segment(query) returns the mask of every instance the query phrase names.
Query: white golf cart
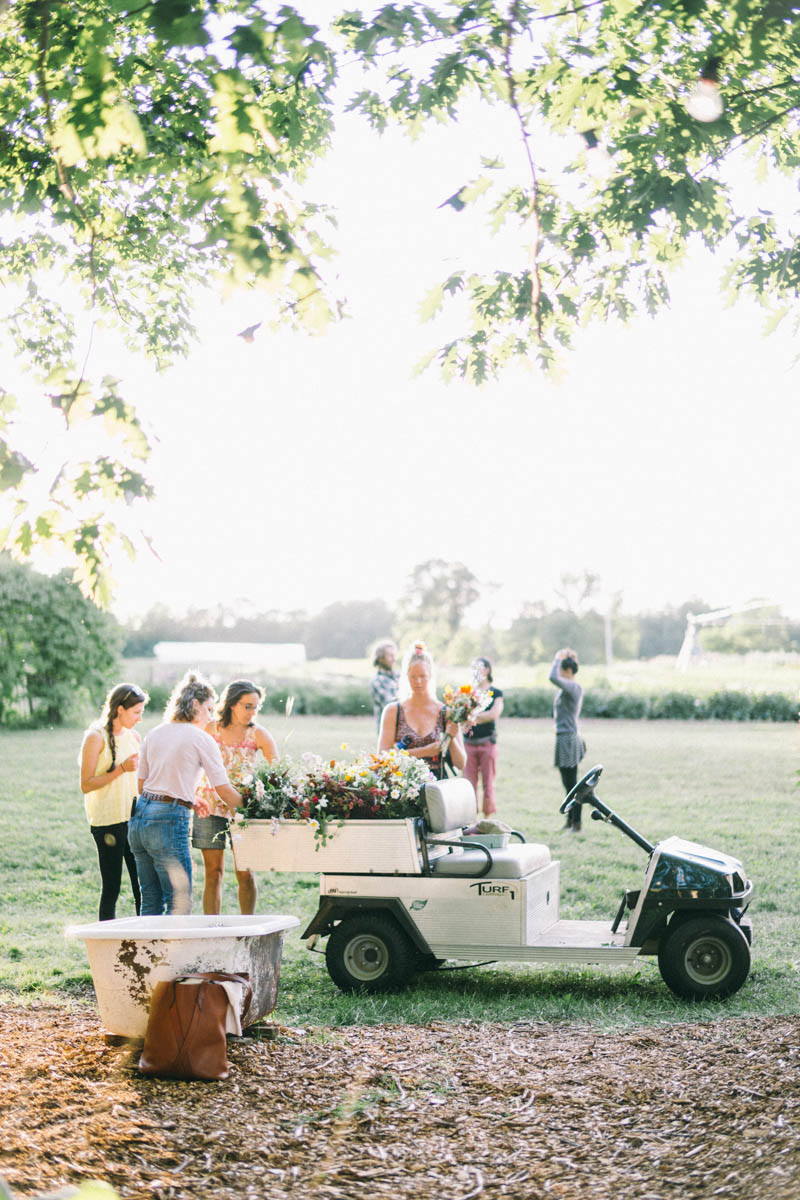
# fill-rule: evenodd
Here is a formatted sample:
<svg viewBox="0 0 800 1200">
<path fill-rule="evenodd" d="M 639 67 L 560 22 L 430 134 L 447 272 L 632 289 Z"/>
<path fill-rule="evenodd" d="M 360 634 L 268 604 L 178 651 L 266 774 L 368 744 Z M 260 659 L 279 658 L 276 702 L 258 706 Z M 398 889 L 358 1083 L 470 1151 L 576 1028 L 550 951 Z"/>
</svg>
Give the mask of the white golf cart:
<svg viewBox="0 0 800 1200">
<path fill-rule="evenodd" d="M 477 820 L 474 790 L 468 780 L 454 779 L 426 786 L 427 819 L 403 823 L 412 829 L 398 829 L 396 856 L 383 841 L 377 870 L 363 853 L 347 868 L 321 874 L 319 911 L 302 935 L 313 950 L 319 938 L 327 935 L 326 964 L 331 978 L 342 991 L 383 991 L 405 986 L 417 971 L 436 968 L 446 960 L 468 963 L 507 961 L 598 964 L 630 963 L 640 955 L 657 955 L 662 978 L 677 996 L 689 999 L 732 995 L 745 983 L 750 965 L 751 922 L 744 914 L 754 890 L 738 859 L 674 836 L 653 846 L 605 805 L 595 792 L 603 767 L 597 765 L 578 782 L 560 807 L 564 813 L 577 804 L 590 806 L 592 818 L 614 825 L 650 855 L 641 887 L 625 892 L 613 921 L 559 920 L 559 868 L 545 845 L 526 843 L 519 833 L 506 846 L 495 848 L 463 832 Z"/>
</svg>

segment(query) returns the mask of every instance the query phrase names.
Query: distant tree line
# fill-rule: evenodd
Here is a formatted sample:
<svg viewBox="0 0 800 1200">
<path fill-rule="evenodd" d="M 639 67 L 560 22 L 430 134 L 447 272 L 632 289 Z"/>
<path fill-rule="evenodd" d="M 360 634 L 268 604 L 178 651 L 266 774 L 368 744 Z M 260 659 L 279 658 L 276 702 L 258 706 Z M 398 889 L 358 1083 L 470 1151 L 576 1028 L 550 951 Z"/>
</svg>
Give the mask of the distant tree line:
<svg viewBox="0 0 800 1200">
<path fill-rule="evenodd" d="M 434 559 L 416 568 L 395 612 L 381 600 L 336 602 L 315 615 L 269 611 L 244 617 L 222 607 L 174 616 L 163 606 L 154 607 L 126 631 L 115 618 L 86 599 L 67 571 L 46 577 L 0 553 L 0 725 L 54 725 L 84 715 L 88 704 L 97 707 L 111 682 L 120 677 L 119 650 L 135 656 L 149 655 L 159 640 L 304 642 L 310 657 L 358 658 L 390 631 L 401 641 L 422 635 L 442 660 L 461 665 L 480 652 L 506 662 L 542 662 L 560 645 L 572 644 L 587 664 L 604 660 L 607 618 L 592 607 L 592 576 L 565 576 L 555 607 L 540 602 L 526 605 L 508 629 L 471 628 L 467 614 L 481 591 L 478 582 L 465 566 Z M 645 697 L 593 690 L 586 713 L 597 716 L 794 720 L 797 706 L 792 697 L 725 692 L 709 697 L 699 706 L 695 695 L 680 693 Z M 682 606 L 634 616 L 611 613 L 613 652 L 620 658 L 678 654 L 688 614 L 709 609 L 697 599 Z M 706 648 L 729 652 L 800 650 L 800 625 L 786 621 L 773 609 L 746 613 L 723 626 L 702 631 Z M 284 706 L 290 694 L 297 712 L 357 714 L 370 711 L 368 688 L 348 680 L 337 684 L 275 680 L 270 703 Z M 547 688 L 507 692 L 508 715 L 537 716 L 550 710 L 553 694 Z M 153 708 L 162 707 L 166 697 L 153 691 Z"/>
<path fill-rule="evenodd" d="M 680 605 L 632 614 L 623 612 L 619 598 L 602 612 L 598 597 L 600 578 L 588 571 L 563 575 L 553 604 L 538 600 L 525 604 L 507 628 L 498 628 L 494 622 L 470 623 L 470 613 L 486 588 L 465 564 L 433 558 L 414 567 L 395 609 L 381 599 L 336 601 L 314 615 L 302 611 L 282 612 L 272 609 L 246 615 L 221 605 L 208 609 L 192 609 L 183 616 L 173 615 L 165 605 L 156 605 L 125 629 L 125 656 L 150 656 L 159 641 L 303 642 L 309 659 L 364 657 L 377 640 L 391 635 L 402 646 L 413 639 L 422 637 L 440 659 L 461 664 L 481 653 L 498 661 L 534 664 L 548 660 L 558 646 L 571 645 L 586 664 L 605 662 L 608 648 L 616 659 L 648 658 L 679 653 L 686 629 L 688 613 L 706 613 L 712 606 L 697 596 Z M 704 629 L 699 638 L 703 649 L 727 653 L 754 651 L 800 651 L 800 623 L 789 622 L 773 607 L 736 616 L 724 625 Z"/>
</svg>

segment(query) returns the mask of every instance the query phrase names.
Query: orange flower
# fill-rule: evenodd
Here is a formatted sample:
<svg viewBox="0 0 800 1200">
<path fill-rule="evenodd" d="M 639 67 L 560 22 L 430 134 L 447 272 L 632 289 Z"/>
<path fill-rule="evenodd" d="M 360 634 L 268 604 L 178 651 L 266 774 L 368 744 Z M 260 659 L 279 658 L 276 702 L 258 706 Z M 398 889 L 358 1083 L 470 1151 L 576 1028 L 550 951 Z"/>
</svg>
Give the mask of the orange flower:
<svg viewBox="0 0 800 1200">
<path fill-rule="evenodd" d="M 460 686 L 460 693 L 469 695 L 472 691 L 471 685 L 467 684 L 465 684 Z"/>
</svg>

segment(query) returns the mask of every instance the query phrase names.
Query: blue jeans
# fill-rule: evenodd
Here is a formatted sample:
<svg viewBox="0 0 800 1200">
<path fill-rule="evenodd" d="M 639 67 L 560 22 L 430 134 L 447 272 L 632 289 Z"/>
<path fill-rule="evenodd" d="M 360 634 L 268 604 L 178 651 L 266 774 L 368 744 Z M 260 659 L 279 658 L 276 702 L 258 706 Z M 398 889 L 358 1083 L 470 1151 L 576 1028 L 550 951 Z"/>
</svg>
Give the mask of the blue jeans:
<svg viewBox="0 0 800 1200">
<path fill-rule="evenodd" d="M 128 827 L 128 843 L 135 857 L 141 893 L 141 915 L 189 914 L 192 906 L 192 865 L 189 846 L 189 834 L 191 811 L 175 802 L 156 801 L 140 796 L 136 801 L 135 810 Z"/>
</svg>

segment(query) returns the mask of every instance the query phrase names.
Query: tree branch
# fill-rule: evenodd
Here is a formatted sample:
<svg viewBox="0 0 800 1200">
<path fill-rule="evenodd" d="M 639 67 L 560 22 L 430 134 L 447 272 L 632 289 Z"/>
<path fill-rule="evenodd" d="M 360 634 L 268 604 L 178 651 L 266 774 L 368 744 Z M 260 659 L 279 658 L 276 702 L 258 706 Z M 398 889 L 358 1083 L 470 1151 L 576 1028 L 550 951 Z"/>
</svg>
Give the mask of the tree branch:
<svg viewBox="0 0 800 1200">
<path fill-rule="evenodd" d="M 541 295 L 541 281 L 539 269 L 539 253 L 541 237 L 541 227 L 538 206 L 539 193 L 537 172 L 531 148 L 530 137 L 518 99 L 511 59 L 514 32 L 519 23 L 519 0 L 512 0 L 505 31 L 504 60 L 504 71 L 509 93 L 509 103 L 516 116 L 520 129 L 524 149 L 528 164 L 531 181 L 530 193 L 532 207 L 533 241 L 531 256 L 531 310 L 536 326 L 537 335 L 540 341 L 542 336 Z"/>
<path fill-rule="evenodd" d="M 41 97 L 44 106 L 45 124 L 55 165 L 59 188 L 62 194 L 73 207 L 89 231 L 89 244 L 88 261 L 92 290 L 92 306 L 95 301 L 97 285 L 95 265 L 95 244 L 97 236 L 95 228 L 89 219 L 73 188 L 67 171 L 56 147 L 55 132 L 52 109 L 52 102 L 48 86 L 46 68 L 49 45 L 49 10 L 51 0 L 40 0 L 38 6 L 41 17 L 39 35 L 37 63 L 37 75 Z"/>
</svg>

